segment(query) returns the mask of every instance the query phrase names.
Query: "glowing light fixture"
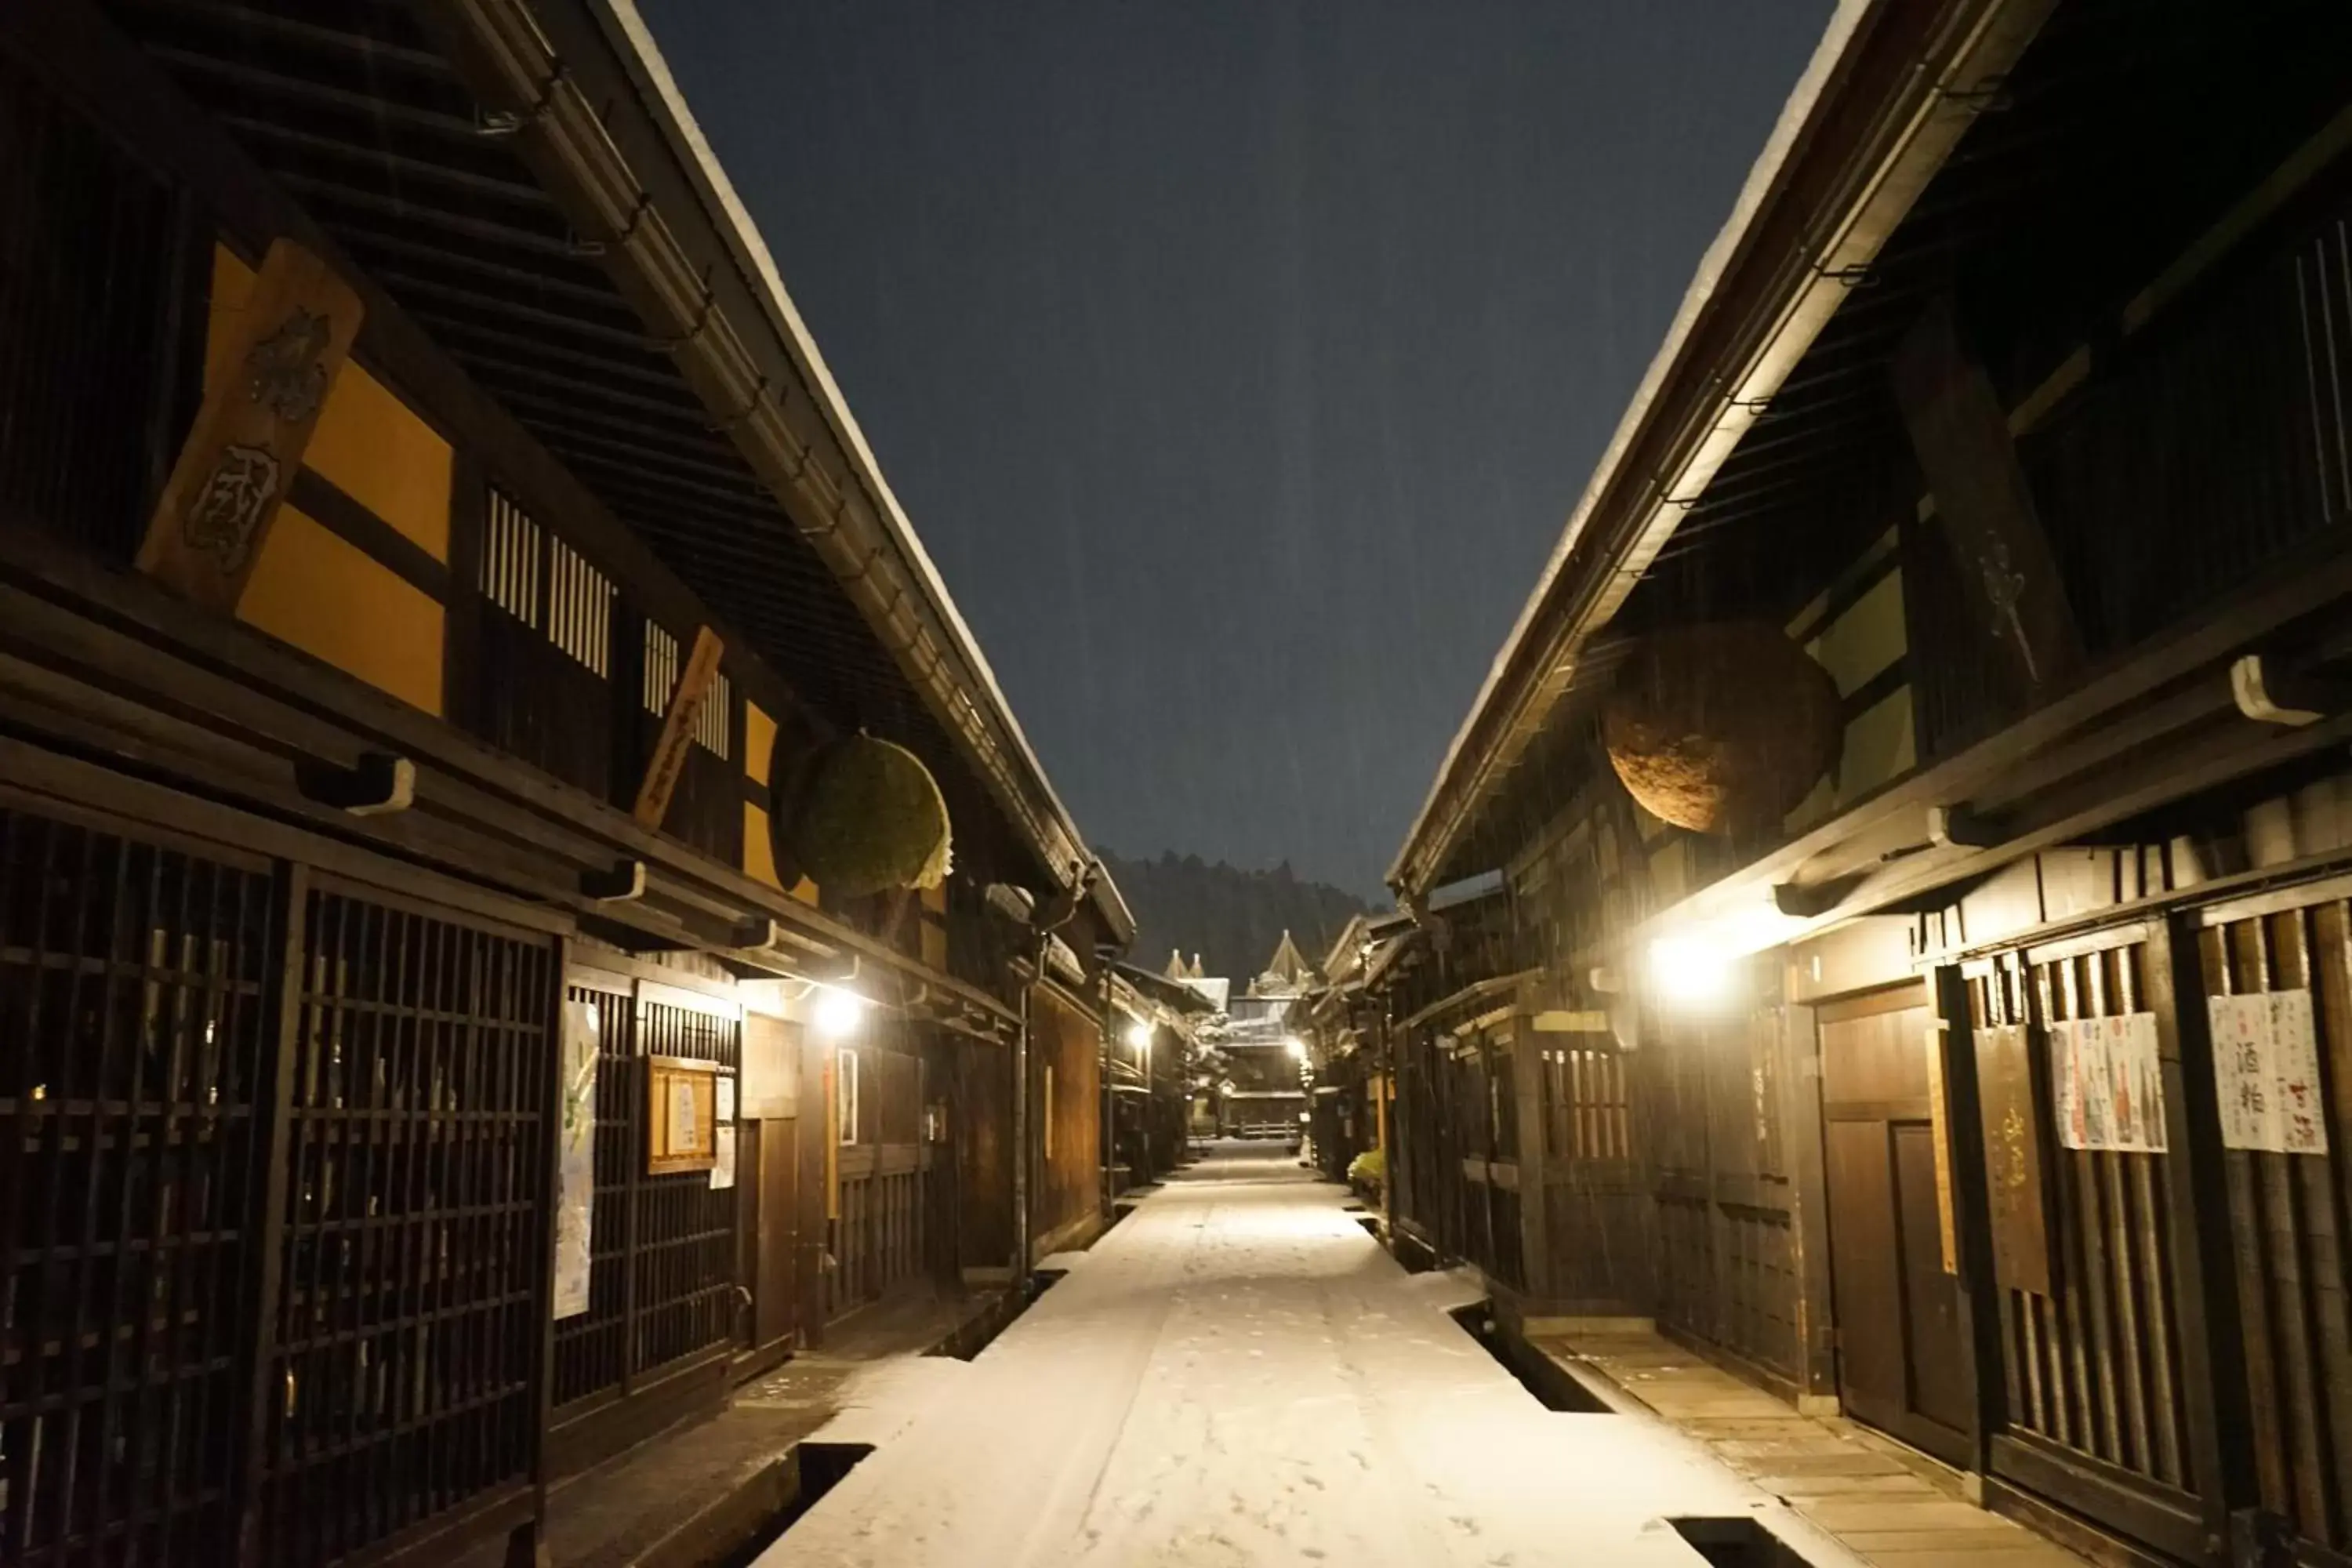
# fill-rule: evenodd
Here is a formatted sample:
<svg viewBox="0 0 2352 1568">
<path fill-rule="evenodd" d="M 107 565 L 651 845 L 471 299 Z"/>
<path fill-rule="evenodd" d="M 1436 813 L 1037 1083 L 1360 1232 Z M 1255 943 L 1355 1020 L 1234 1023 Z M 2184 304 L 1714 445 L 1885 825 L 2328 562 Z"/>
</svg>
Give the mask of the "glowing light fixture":
<svg viewBox="0 0 2352 1568">
<path fill-rule="evenodd" d="M 1289 1055 L 1297 1059 L 1304 1060 L 1307 1055 L 1307 1047 L 1304 1041 L 1295 1036 L 1286 1037 L 1283 1043 Z"/>
<path fill-rule="evenodd" d="M 1729 989 L 1734 955 L 1720 944 L 1698 934 L 1662 936 L 1652 942 L 1648 954 L 1652 977 L 1664 1001 L 1686 1007 L 1704 1007 L 1722 1001 Z"/>
<path fill-rule="evenodd" d="M 861 1024 L 867 1004 L 866 999 L 852 992 L 825 986 L 817 992 L 811 1018 L 818 1034 L 828 1038 L 841 1038 L 855 1033 Z"/>
<path fill-rule="evenodd" d="M 1149 1025 L 1139 1022 L 1130 1022 L 1124 1033 L 1124 1037 L 1128 1045 L 1139 1054 L 1148 1051 L 1152 1040 L 1152 1031 Z"/>
</svg>

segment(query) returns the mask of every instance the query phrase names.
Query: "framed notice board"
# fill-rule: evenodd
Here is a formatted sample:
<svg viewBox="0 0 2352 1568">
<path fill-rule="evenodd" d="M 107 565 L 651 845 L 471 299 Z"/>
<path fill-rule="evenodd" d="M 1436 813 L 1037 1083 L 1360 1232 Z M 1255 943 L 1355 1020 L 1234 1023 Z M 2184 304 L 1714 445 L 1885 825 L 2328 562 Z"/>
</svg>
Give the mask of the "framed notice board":
<svg viewBox="0 0 2352 1568">
<path fill-rule="evenodd" d="M 657 1055 L 647 1057 L 647 1173 L 656 1175 L 711 1170 L 717 1163 L 719 1114 L 718 1091 L 721 1066 L 716 1062 Z"/>
</svg>

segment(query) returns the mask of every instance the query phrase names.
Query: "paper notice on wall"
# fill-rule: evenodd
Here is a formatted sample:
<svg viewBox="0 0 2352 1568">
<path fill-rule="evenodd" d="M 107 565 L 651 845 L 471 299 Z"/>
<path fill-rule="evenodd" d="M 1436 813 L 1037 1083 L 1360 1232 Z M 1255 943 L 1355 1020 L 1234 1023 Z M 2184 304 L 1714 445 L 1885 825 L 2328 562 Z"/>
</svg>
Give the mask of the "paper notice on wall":
<svg viewBox="0 0 2352 1568">
<path fill-rule="evenodd" d="M 716 1081 L 714 1119 L 722 1128 L 737 1121 L 737 1079 L 731 1075 L 720 1075 Z"/>
<path fill-rule="evenodd" d="M 2224 1145 L 2232 1149 L 2322 1154 L 2326 1151 L 2326 1121 L 2319 1087 L 2318 1051 L 2311 994 L 2306 989 L 2209 997 L 2215 1080 Z"/>
<path fill-rule="evenodd" d="M 670 1146 L 680 1151 L 696 1149 L 701 1142 L 695 1085 L 690 1079 L 681 1077 L 673 1080 L 670 1089 Z"/>
<path fill-rule="evenodd" d="M 2068 1149 L 2160 1153 L 2168 1149 L 2155 1015 L 2149 1012 L 2117 1016 L 2060 1021 L 2048 1026 L 2054 1109 L 2061 1143 Z"/>
<path fill-rule="evenodd" d="M 2322 1096 L 2318 1048 L 2312 994 L 2307 989 L 2271 992 L 2273 1062 L 2279 1151 L 2292 1154 L 2325 1154 L 2327 1150 L 2326 1113 Z"/>
<path fill-rule="evenodd" d="M 2050 1023 L 2046 1028 L 2052 1079 L 2053 1118 L 2062 1145 L 2072 1150 L 2088 1148 L 2082 1079 L 2076 1037 L 2077 1025 L 2073 1019 Z"/>
<path fill-rule="evenodd" d="M 555 1262 L 551 1313 L 558 1320 L 586 1311 L 590 1304 L 596 1089 L 600 1047 L 600 1017 L 594 1004 L 572 999 L 565 1003 L 562 1050 L 562 1105 L 556 1204 Z"/>
<path fill-rule="evenodd" d="M 2165 1152 L 2168 1147 L 2164 1105 L 2162 1072 L 2156 1015 L 2144 1012 L 2085 1022 L 2102 1037 L 2100 1067 L 2105 1077 L 2103 1097 L 2113 1141 L 2106 1146 L 2121 1152 Z"/>
<path fill-rule="evenodd" d="M 716 1129 L 714 1162 L 709 1173 L 709 1187 L 713 1190 L 732 1188 L 736 1184 L 738 1129 L 730 1123 L 722 1123 Z"/>
</svg>

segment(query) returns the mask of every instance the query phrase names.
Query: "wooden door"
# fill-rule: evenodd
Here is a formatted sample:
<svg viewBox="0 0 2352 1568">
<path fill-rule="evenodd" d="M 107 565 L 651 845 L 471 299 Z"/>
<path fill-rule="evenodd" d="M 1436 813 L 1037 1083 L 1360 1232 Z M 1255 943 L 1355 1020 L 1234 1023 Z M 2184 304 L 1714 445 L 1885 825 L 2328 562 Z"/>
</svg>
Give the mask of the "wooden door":
<svg viewBox="0 0 2352 1568">
<path fill-rule="evenodd" d="M 742 1124 L 739 1154 L 739 1180 L 745 1188 L 742 1216 L 745 1254 L 740 1271 L 752 1290 L 751 1349 L 768 1352 L 788 1341 L 797 1324 L 796 1250 L 799 1238 L 797 1120 L 799 1109 L 800 1026 L 772 1016 L 746 1015 L 743 1031 L 744 1069 L 740 1082 Z"/>
<path fill-rule="evenodd" d="M 1957 1279 L 1945 1268 L 1931 1096 L 1932 1018 L 1925 985 L 1907 985 L 1819 1010 L 1823 1134 L 1840 1397 L 1850 1415 L 1958 1465 L 1969 1462 L 1972 1422 L 1969 1364 L 1962 1332 Z"/>
</svg>

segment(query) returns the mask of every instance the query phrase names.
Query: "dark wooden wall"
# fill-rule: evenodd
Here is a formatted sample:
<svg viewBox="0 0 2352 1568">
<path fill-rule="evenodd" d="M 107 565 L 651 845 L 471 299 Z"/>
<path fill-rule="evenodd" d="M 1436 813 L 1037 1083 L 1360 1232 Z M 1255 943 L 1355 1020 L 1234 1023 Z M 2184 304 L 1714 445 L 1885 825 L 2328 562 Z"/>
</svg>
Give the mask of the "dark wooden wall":
<svg viewBox="0 0 2352 1568">
<path fill-rule="evenodd" d="M 1100 1213 L 1099 1131 L 1101 1116 L 1100 1031 L 1092 1014 L 1056 986 L 1042 983 L 1033 989 L 1031 1002 L 1031 1108 L 1037 1136 L 1032 1150 L 1032 1237 L 1041 1249 L 1055 1238 L 1079 1230 Z M 1046 1154 L 1049 1121 L 1051 1154 Z"/>
<path fill-rule="evenodd" d="M 1777 1001 L 1778 965 L 1765 961 L 1753 966 L 1754 987 L 1767 999 L 1739 1016 L 1715 1018 L 1661 1016 L 1645 1033 L 1639 1072 L 1656 1221 L 1657 1317 L 1664 1326 L 1737 1357 L 1775 1385 L 1794 1391 L 1804 1374 L 1794 1173 L 1785 1132 L 1784 1088 L 1811 1049 L 1810 1019 Z"/>
</svg>

